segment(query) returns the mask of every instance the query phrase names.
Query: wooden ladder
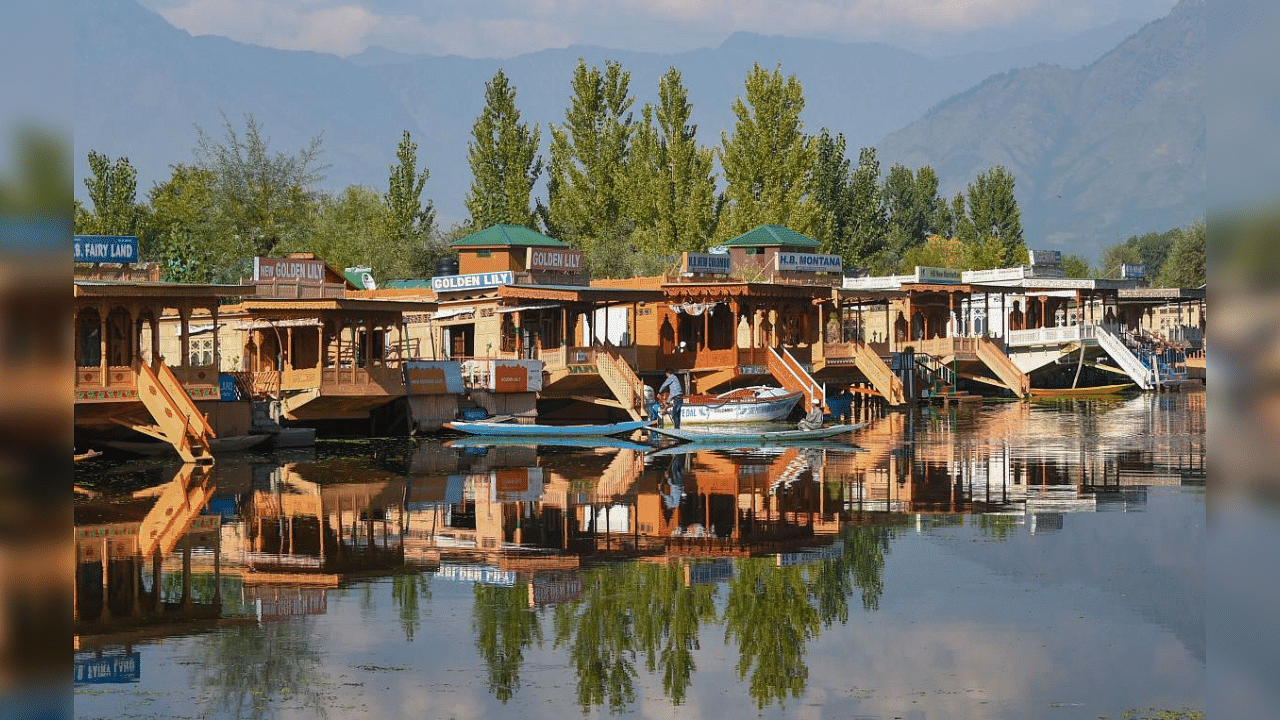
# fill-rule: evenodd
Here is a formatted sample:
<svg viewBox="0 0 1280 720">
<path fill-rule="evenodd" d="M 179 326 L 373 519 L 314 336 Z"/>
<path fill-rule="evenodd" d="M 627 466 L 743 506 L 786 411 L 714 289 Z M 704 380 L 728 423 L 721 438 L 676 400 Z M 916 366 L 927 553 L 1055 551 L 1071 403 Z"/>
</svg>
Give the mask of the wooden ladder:
<svg viewBox="0 0 1280 720">
<path fill-rule="evenodd" d="M 139 426 L 135 429 L 170 443 L 186 463 L 212 464 L 214 460 L 209 443 L 216 435 L 206 416 L 201 413 L 170 368 L 160 361 L 155 371 L 147 363 L 137 363 L 137 395 L 155 421 L 155 426 L 145 427 Z"/>
</svg>

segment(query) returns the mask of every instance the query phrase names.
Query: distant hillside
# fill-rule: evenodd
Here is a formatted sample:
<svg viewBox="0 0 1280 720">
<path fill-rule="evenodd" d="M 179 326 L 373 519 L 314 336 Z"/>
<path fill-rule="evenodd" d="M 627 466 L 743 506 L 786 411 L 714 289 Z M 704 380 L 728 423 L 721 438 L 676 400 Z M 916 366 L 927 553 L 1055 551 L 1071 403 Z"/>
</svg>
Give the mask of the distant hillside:
<svg viewBox="0 0 1280 720">
<path fill-rule="evenodd" d="M 1136 234 L 1179 226 L 1203 216 L 1206 200 L 1205 99 L 1207 14 L 1205 0 L 1182 0 L 1168 16 L 1146 26 L 1090 66 L 1075 70 L 1041 66 L 1003 73 L 938 105 L 918 121 L 884 139 L 878 146 L 882 164 L 930 165 L 939 173 L 945 193 L 955 194 L 978 172 L 994 164 L 1004 165 L 1015 175 L 1026 235 L 1031 245 L 1098 257 L 1099 248 Z"/>
<path fill-rule="evenodd" d="M 1118 42 L 1138 23 L 1107 26 L 1068 40 L 1013 50 L 934 59 L 873 43 L 856 44 L 734 34 L 719 47 L 672 55 L 621 52 L 589 47 L 544 51 L 506 60 L 410 56 L 376 48 L 349 59 L 324 54 L 274 50 L 211 36 L 193 37 L 132 0 L 75 0 L 76 146 L 76 194 L 84 200 L 88 150 L 128 157 L 139 171 L 139 195 L 169 175 L 169 164 L 191 162 L 197 126 L 220 134 L 222 110 L 240 128 L 243 114 L 252 112 L 267 133 L 272 150 L 293 152 L 322 132 L 328 190 L 359 183 L 382 189 L 402 130 L 409 129 L 419 146 L 420 163 L 432 170 L 426 193 L 436 204 L 442 224 L 463 219 L 463 198 L 470 181 L 466 150 L 471 127 L 482 106 L 484 84 L 501 65 L 513 80 L 524 117 L 542 126 L 544 153 L 549 139 L 547 123 L 562 121 L 578 56 L 597 66 L 612 58 L 631 71 L 636 111 L 655 96 L 658 77 L 673 64 L 683 72 L 703 144 L 715 145 L 732 124 L 731 101 L 741 93 L 745 75 L 755 61 L 797 75 L 806 90 L 806 127 L 815 132 L 824 126 L 848 136 L 852 154 L 921 116 L 932 106 L 996 72 L 1048 61 L 1079 68 Z"/>
</svg>

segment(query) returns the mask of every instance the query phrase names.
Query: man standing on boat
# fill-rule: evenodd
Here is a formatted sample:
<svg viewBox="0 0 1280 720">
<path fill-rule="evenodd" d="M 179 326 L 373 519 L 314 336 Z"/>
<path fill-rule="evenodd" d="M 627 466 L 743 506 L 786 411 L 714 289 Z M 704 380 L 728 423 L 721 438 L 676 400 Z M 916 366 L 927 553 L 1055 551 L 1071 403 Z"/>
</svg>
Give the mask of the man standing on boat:
<svg viewBox="0 0 1280 720">
<path fill-rule="evenodd" d="M 683 392 L 681 383 L 671 368 L 665 370 L 666 379 L 659 388 L 658 393 L 668 393 L 668 401 L 670 405 L 670 414 L 674 428 L 679 429 L 681 410 L 683 403 Z"/>
<path fill-rule="evenodd" d="M 810 409 L 804 418 L 799 422 L 797 426 L 799 430 L 816 430 L 822 428 L 824 416 L 821 405 L 821 401 L 818 397 L 814 397 L 811 402 Z"/>
</svg>

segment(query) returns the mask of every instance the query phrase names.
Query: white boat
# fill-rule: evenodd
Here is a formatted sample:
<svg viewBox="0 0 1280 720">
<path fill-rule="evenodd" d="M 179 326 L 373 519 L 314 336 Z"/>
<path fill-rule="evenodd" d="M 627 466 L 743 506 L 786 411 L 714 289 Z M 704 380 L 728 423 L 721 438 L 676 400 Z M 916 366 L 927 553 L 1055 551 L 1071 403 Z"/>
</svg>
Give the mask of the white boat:
<svg viewBox="0 0 1280 720">
<path fill-rule="evenodd" d="M 752 422 L 770 422 L 784 420 L 804 397 L 803 393 L 770 386 L 754 386 L 734 390 L 716 395 L 686 395 L 681 414 L 681 425 L 692 424 L 743 423 Z"/>
</svg>

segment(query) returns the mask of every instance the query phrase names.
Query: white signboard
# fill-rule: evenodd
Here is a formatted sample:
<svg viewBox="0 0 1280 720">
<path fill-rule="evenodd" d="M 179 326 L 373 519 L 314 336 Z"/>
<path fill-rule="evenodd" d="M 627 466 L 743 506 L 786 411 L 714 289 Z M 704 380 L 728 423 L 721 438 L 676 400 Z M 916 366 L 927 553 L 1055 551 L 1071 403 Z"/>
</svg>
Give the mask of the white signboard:
<svg viewBox="0 0 1280 720">
<path fill-rule="evenodd" d="M 495 272 L 478 273 L 462 275 L 436 276 L 432 278 L 432 289 L 437 292 L 492 288 L 512 284 L 514 275 L 511 271 L 499 271 Z"/>
<path fill-rule="evenodd" d="M 841 256 L 837 255 L 785 252 L 780 252 L 776 255 L 777 261 L 777 270 L 783 272 L 818 272 L 841 273 L 843 269 Z"/>
<path fill-rule="evenodd" d="M 916 274 L 915 281 L 919 283 L 959 283 L 961 280 L 961 271 L 957 269 L 916 266 Z"/>
</svg>

